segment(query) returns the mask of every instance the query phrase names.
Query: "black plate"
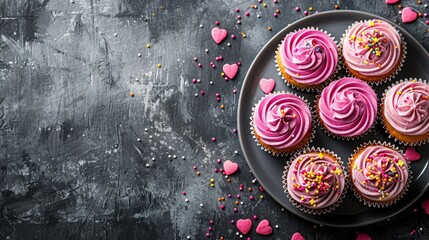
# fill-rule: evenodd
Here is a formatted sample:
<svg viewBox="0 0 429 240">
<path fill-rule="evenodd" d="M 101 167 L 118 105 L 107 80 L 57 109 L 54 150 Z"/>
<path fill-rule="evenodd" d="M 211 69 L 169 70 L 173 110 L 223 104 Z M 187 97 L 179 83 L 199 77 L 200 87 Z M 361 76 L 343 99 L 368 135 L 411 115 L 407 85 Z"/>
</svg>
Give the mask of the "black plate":
<svg viewBox="0 0 429 240">
<path fill-rule="evenodd" d="M 314 108 L 314 94 L 289 89 L 277 73 L 274 61 L 276 48 L 286 34 L 299 28 L 316 27 L 326 30 L 334 36 L 338 42 L 347 27 L 356 21 L 376 18 L 388 21 L 399 29 L 407 43 L 408 51 L 407 58 L 401 72 L 393 81 L 383 84 L 375 88 L 379 98 L 386 87 L 396 80 L 412 77 L 416 78 L 429 79 L 429 73 L 427 66 L 429 56 L 425 49 L 406 31 L 392 22 L 372 14 L 357 11 L 339 10 L 319 13 L 298 21 L 286 27 L 272 38 L 263 48 L 256 57 L 249 69 L 242 87 L 239 101 L 238 116 L 238 128 L 240 143 L 245 157 L 253 173 L 259 182 L 274 199 L 287 210 L 300 217 L 315 223 L 338 227 L 354 227 L 366 225 L 392 217 L 407 208 L 423 194 L 429 185 L 429 170 L 428 166 L 429 152 L 429 143 L 415 148 L 423 155 L 420 160 L 411 164 L 413 175 L 412 183 L 405 197 L 393 206 L 381 209 L 368 207 L 359 202 L 349 189 L 346 199 L 336 210 L 324 215 L 311 215 L 299 210 L 290 203 L 282 187 L 282 174 L 287 158 L 273 157 L 259 148 L 252 137 L 250 130 L 250 118 L 254 104 L 265 95 L 259 88 L 259 79 L 264 78 L 272 78 L 276 80 L 276 86 L 275 91 L 291 91 L 295 92 L 311 101 Z M 312 145 L 318 147 L 325 147 L 337 153 L 346 164 L 350 155 L 356 147 L 365 142 L 372 140 L 393 141 L 389 140 L 380 123 L 378 123 L 374 132 L 363 138 L 352 142 L 345 142 L 330 138 L 318 128 Z M 406 147 L 395 144 L 405 151 Z M 345 72 L 341 72 L 338 76 L 344 76 Z"/>
</svg>

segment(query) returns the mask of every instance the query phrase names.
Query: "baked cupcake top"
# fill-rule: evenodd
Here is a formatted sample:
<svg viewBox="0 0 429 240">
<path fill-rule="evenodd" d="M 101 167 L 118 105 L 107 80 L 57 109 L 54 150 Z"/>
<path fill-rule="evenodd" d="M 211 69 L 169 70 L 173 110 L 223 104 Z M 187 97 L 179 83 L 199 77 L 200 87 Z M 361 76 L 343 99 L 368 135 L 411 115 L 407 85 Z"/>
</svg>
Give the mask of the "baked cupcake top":
<svg viewBox="0 0 429 240">
<path fill-rule="evenodd" d="M 326 87 L 323 90 L 318 101 L 319 116 L 325 128 L 336 135 L 346 137 L 352 137 L 360 135 L 367 131 L 373 124 L 377 116 L 377 96 L 373 89 L 368 84 L 361 80 L 354 78 L 342 78 L 333 82 L 332 82 Z"/>
<path fill-rule="evenodd" d="M 302 84 L 311 85 L 316 85 L 322 83 L 326 80 L 329 79 L 336 69 L 338 61 L 337 45 L 330 36 L 324 32 L 314 29 L 303 29 L 296 32 L 289 33 L 285 38 L 280 48 L 281 65 L 283 64 L 287 73 L 296 81 Z"/>
<path fill-rule="evenodd" d="M 383 108 L 384 108 L 383 113 L 384 117 L 395 130 L 403 134 L 412 136 L 425 134 L 429 132 L 429 84 L 412 80 L 399 83 L 391 87 L 387 92 L 384 99 Z"/>
<path fill-rule="evenodd" d="M 342 53 L 346 63 L 351 68 L 366 76 L 376 76 L 388 74 L 395 70 L 402 53 L 401 37 L 396 29 L 388 23 L 377 19 L 355 23 L 346 33 L 343 43 Z"/>
<path fill-rule="evenodd" d="M 282 149 L 292 147 L 296 145 L 303 140 L 306 135 L 311 129 L 312 120 L 309 108 L 303 100 L 299 97 L 289 93 L 275 93 L 264 97 L 257 105 L 254 112 L 253 120 L 254 130 L 258 137 L 266 144 L 274 147 L 277 149 Z"/>
<path fill-rule="evenodd" d="M 402 193 L 407 183 L 409 175 L 407 163 L 402 155 L 394 149 L 385 146 L 377 145 L 370 145 L 361 150 L 358 154 L 353 157 L 352 176 L 353 184 L 358 193 L 368 200 L 375 202 L 387 202 L 393 200 Z"/>
<path fill-rule="evenodd" d="M 317 209 L 325 208 L 337 202 L 341 196 L 345 186 L 345 178 L 342 166 L 340 164 L 335 157 L 327 153 L 321 152 L 309 152 L 301 155 L 294 159 L 289 168 L 287 175 L 287 188 L 288 192 L 293 199 L 308 208 Z"/>
</svg>

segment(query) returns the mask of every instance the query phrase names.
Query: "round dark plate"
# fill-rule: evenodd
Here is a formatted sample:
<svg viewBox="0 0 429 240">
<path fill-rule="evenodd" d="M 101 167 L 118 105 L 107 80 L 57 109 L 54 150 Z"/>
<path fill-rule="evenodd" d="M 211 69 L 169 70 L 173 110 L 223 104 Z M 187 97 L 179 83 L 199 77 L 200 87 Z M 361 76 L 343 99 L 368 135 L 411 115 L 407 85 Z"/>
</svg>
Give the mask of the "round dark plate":
<svg viewBox="0 0 429 240">
<path fill-rule="evenodd" d="M 282 185 L 282 175 L 287 158 L 275 157 L 260 149 L 254 141 L 250 129 L 250 117 L 252 113 L 252 108 L 264 95 L 259 86 L 259 79 L 264 78 L 272 78 L 276 80 L 276 87 L 274 91 L 290 91 L 295 92 L 309 100 L 314 108 L 314 93 L 310 93 L 292 90 L 286 85 L 277 73 L 274 61 L 275 53 L 278 45 L 289 32 L 302 28 L 311 27 L 317 27 L 325 30 L 332 34 L 338 42 L 347 27 L 356 21 L 376 18 L 385 20 L 398 28 L 407 43 L 408 53 L 402 70 L 396 78 L 389 82 L 375 87 L 379 98 L 386 87 L 391 85 L 395 81 L 404 78 L 416 78 L 429 79 L 429 73 L 427 65 L 429 61 L 429 55 L 416 39 L 402 28 L 387 20 L 375 15 L 358 11 L 338 10 L 316 14 L 293 23 L 285 28 L 273 37 L 262 49 L 256 57 L 249 69 L 244 81 L 241 91 L 238 110 L 238 128 L 240 143 L 245 157 L 253 173 L 259 182 L 265 189 L 279 204 L 292 213 L 306 220 L 319 224 L 338 227 L 354 227 L 366 225 L 386 219 L 395 215 L 407 208 L 423 194 L 429 185 L 429 170 L 428 166 L 429 152 L 429 143 L 415 148 L 422 154 L 421 160 L 411 163 L 413 178 L 408 193 L 398 202 L 392 206 L 384 208 L 371 208 L 358 201 L 350 189 L 345 200 L 338 208 L 331 212 L 323 215 L 311 215 L 299 210 L 289 202 Z M 381 124 L 377 122 L 376 131 L 358 140 L 349 142 L 334 139 L 328 136 L 318 127 L 312 146 L 328 148 L 338 154 L 347 165 L 347 159 L 356 147 L 365 142 L 372 140 L 380 140 L 394 143 L 383 130 Z M 405 151 L 406 147 L 395 143 L 401 149 Z M 345 72 L 340 72 L 339 77 L 345 76 Z"/>
</svg>

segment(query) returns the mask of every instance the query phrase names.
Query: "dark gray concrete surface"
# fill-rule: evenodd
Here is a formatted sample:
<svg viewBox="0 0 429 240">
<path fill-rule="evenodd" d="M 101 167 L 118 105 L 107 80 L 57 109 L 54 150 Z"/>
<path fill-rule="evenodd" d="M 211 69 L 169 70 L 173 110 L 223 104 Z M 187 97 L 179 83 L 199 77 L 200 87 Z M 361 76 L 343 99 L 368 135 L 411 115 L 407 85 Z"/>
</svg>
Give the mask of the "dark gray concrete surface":
<svg viewBox="0 0 429 240">
<path fill-rule="evenodd" d="M 187 239 L 204 239 L 211 218 L 215 222 L 211 239 L 236 239 L 236 229 L 229 220 L 257 215 L 279 226 L 268 239 L 288 239 L 298 230 L 307 239 L 354 239 L 357 231 L 366 232 L 375 239 L 429 239 L 429 219 L 420 207 L 421 200 L 429 198 L 428 193 L 412 207 L 388 221 L 357 229 L 337 229 L 314 225 L 286 212 L 266 194 L 264 200 L 259 199 L 258 184 L 252 184 L 253 177 L 241 154 L 238 139 L 235 133 L 238 94 L 245 72 L 260 49 L 275 33 L 290 23 L 303 17 L 303 11 L 312 6 L 315 11 L 333 10 L 336 3 L 342 8 L 367 11 L 400 23 L 397 6 L 388 6 L 384 1 L 317 1 L 281 0 L 276 4 L 269 0 L 266 9 L 256 1 L 206 0 L 0 0 L 0 239 Z M 217 158 L 234 160 L 240 164 L 240 172 L 232 177 L 230 183 L 212 169 L 221 167 L 216 163 Z M 218 46 L 211 40 L 210 32 L 216 20 L 238 38 Z M 428 49 L 429 45 L 427 28 L 422 17 L 418 22 L 403 26 Z M 221 64 L 241 61 L 243 65 L 236 79 L 227 83 L 220 76 Z M 402 1 L 402 5 L 424 12 L 429 10 L 415 1 Z M 235 197 L 228 199 L 227 193 L 242 195 L 243 205 L 238 205 L 238 213 L 233 212 Z M 208 63 L 220 54 L 226 59 L 213 70 Z M 236 25 L 236 7 L 241 9 L 242 25 Z M 226 209 L 220 211 L 218 197 L 226 197 Z M 253 193 L 238 190 L 240 183 L 253 188 Z M 204 67 L 199 69 L 193 59 L 196 55 Z M 253 239 L 264 239 L 253 232 L 249 235 Z M 276 9 L 282 10 L 278 18 L 272 16 Z M 214 97 L 217 92 L 222 95 L 220 104 Z M 215 178 L 215 187 L 210 187 L 210 178 Z M 250 194 L 255 195 L 258 200 L 248 201 Z M 192 78 L 201 79 L 201 83 L 193 84 Z M 301 6 L 302 12 L 294 12 L 295 6 Z M 252 13 L 250 17 L 243 16 L 246 9 Z M 205 91 L 204 96 L 194 97 L 201 90 Z M 250 9 L 250 4 L 257 4 L 259 9 Z M 194 165 L 202 174 L 197 177 Z M 248 34 L 244 40 L 241 32 Z"/>
</svg>

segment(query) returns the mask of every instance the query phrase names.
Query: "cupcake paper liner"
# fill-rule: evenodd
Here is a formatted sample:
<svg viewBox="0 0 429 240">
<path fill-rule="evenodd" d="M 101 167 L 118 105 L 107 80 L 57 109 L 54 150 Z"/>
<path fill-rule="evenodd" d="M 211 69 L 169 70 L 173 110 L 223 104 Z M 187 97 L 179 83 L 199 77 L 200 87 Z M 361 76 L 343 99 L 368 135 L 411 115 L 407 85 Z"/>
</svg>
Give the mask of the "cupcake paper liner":
<svg viewBox="0 0 429 240">
<path fill-rule="evenodd" d="M 354 180 L 350 179 L 349 180 L 350 187 L 356 198 L 365 205 L 369 207 L 373 207 L 380 208 L 387 207 L 392 205 L 399 201 L 405 195 L 409 188 L 409 186 L 413 177 L 412 174 L 411 167 L 408 161 L 405 159 L 403 151 L 394 145 L 385 141 L 384 142 L 378 141 L 373 140 L 362 144 L 357 148 L 354 151 L 349 158 L 349 162 L 348 164 L 350 169 L 352 167 L 351 163 L 353 159 L 354 156 L 361 150 L 368 146 L 373 145 L 379 145 L 391 148 L 398 152 L 403 156 L 405 161 L 407 161 L 407 164 L 409 176 L 406 184 L 402 192 L 396 197 L 390 201 L 385 203 L 377 202 L 373 202 L 363 198 L 359 194 L 353 185 L 353 181 Z M 350 178 L 350 176 L 347 177 Z"/>
<path fill-rule="evenodd" d="M 256 137 L 253 125 L 253 116 L 257 105 L 266 97 L 273 94 L 285 93 L 294 95 L 302 99 L 309 108 L 311 114 L 313 113 L 312 108 L 308 101 L 303 97 L 296 94 L 296 93 L 281 91 L 277 91 L 279 92 L 270 93 L 261 98 L 254 106 L 252 109 L 252 114 L 250 118 L 250 129 L 254 140 L 261 149 L 270 154 L 274 156 L 281 157 L 287 156 L 296 152 L 308 148 L 309 146 L 312 142 L 315 136 L 316 130 L 315 120 L 313 116 L 311 116 L 312 118 L 311 130 L 310 137 L 306 144 L 299 148 L 293 151 L 289 152 L 276 152 L 264 147 Z"/>
<path fill-rule="evenodd" d="M 429 142 L 429 138 L 426 139 L 418 142 L 406 142 L 402 141 L 391 135 L 382 119 L 384 101 L 387 93 L 392 87 L 403 82 L 409 81 L 416 80 L 423 83 L 428 84 L 426 80 L 422 80 L 421 78 L 406 78 L 395 82 L 385 89 L 382 95 L 381 104 L 380 110 L 379 113 L 383 128 L 385 132 L 388 136 L 388 138 L 392 139 L 400 144 L 407 146 L 419 146 L 425 144 Z"/>
<path fill-rule="evenodd" d="M 287 162 L 284 169 L 282 178 L 283 188 L 285 193 L 286 193 L 289 200 L 294 206 L 308 214 L 319 215 L 325 214 L 330 212 L 337 208 L 343 201 L 346 196 L 349 184 L 347 175 L 348 175 L 346 170 L 340 157 L 336 154 L 328 149 L 311 147 L 299 152 L 295 153 L 290 161 Z M 294 160 L 301 155 L 310 152 L 321 152 L 326 153 L 331 155 L 337 159 L 339 164 L 343 170 L 343 174 L 345 181 L 345 185 L 342 193 L 339 199 L 333 204 L 324 208 L 320 209 L 316 209 L 308 208 L 292 198 L 287 189 L 287 175 L 290 167 L 293 161 Z"/>
<path fill-rule="evenodd" d="M 401 32 L 393 25 L 389 23 L 397 31 L 401 38 L 402 44 L 402 54 L 399 65 L 393 73 L 388 77 L 384 79 L 377 81 L 368 81 L 362 80 L 373 86 L 373 85 L 377 86 L 391 80 L 395 78 L 402 69 L 407 53 L 407 44 Z M 368 21 L 369 20 L 360 20 L 362 21 L 357 21 L 350 25 L 343 34 L 340 40 L 340 47 L 339 51 L 341 52 L 341 58 L 342 56 L 342 47 L 346 36 L 351 27 L 359 23 L 364 23 Z M 342 58 L 341 64 L 343 65 L 341 66 L 346 72 L 347 76 L 351 77 L 355 77 L 348 69 L 346 65 L 344 60 Z"/>
<path fill-rule="evenodd" d="M 284 41 L 284 38 L 281 42 L 278 46 L 278 47 L 275 53 L 275 66 L 277 69 L 278 74 L 284 81 L 287 85 L 287 86 L 297 90 L 311 92 L 317 92 L 321 90 L 334 79 L 336 79 L 339 71 L 341 70 L 342 62 L 342 53 L 340 50 L 340 45 L 339 45 L 337 40 L 335 40 L 335 37 L 331 36 L 331 34 L 326 31 L 322 29 L 312 27 L 308 27 L 306 28 L 301 28 L 297 30 L 293 31 L 296 32 L 306 29 L 317 30 L 322 32 L 328 35 L 335 43 L 337 47 L 338 57 L 338 62 L 335 70 L 333 74 L 326 80 L 322 83 L 316 86 L 313 86 L 305 88 L 300 87 L 290 83 L 288 81 L 283 75 L 281 72 L 279 64 L 281 64 L 277 61 L 277 57 L 276 57 L 280 50 L 280 48 Z M 286 36 L 290 34 L 289 32 Z"/>
<path fill-rule="evenodd" d="M 362 134 L 350 137 L 342 136 L 333 133 L 326 128 L 322 122 L 321 118 L 320 120 L 319 112 L 317 111 L 318 107 L 318 102 L 320 98 L 320 94 L 316 96 L 315 102 L 314 115 L 317 119 L 317 123 L 321 130 L 330 137 L 341 140 L 348 141 L 352 141 L 357 140 L 374 132 L 376 128 L 376 124 L 381 121 L 381 116 L 380 111 L 377 111 L 377 115 L 371 127 L 363 133 Z"/>
</svg>

